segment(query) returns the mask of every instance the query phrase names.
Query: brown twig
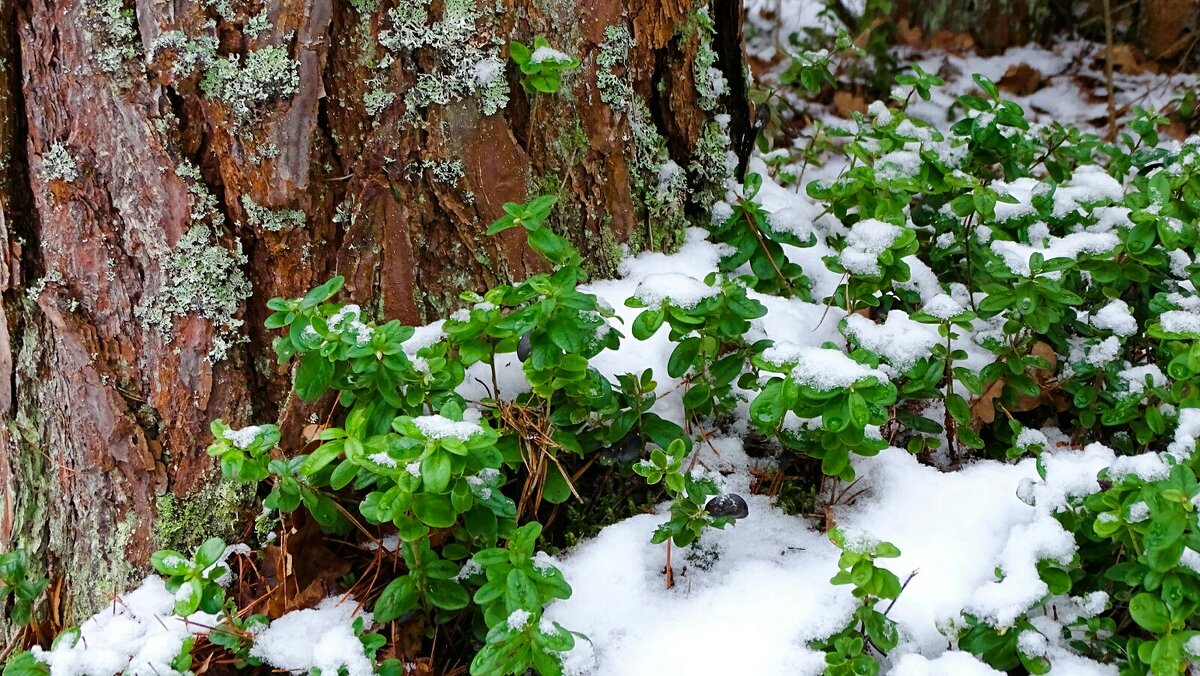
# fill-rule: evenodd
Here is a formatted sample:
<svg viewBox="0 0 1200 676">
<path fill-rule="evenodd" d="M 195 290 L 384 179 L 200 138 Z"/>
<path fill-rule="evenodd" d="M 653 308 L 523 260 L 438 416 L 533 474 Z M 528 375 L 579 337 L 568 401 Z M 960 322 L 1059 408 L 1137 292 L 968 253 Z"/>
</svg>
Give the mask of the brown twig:
<svg viewBox="0 0 1200 676">
<path fill-rule="evenodd" d="M 1106 48 L 1105 65 L 1105 74 L 1107 93 L 1108 121 L 1108 140 L 1116 139 L 1116 110 L 1113 71 L 1113 21 L 1111 9 L 1111 0 L 1103 0 L 1103 6 L 1105 25 Z"/>
</svg>

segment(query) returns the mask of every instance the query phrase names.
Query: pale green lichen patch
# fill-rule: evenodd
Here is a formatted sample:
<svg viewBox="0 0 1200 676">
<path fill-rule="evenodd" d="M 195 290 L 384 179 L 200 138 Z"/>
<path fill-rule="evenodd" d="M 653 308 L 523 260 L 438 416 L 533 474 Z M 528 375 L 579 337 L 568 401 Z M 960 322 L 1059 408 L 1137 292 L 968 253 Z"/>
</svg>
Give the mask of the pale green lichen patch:
<svg viewBox="0 0 1200 676">
<path fill-rule="evenodd" d="M 306 216 L 303 211 L 287 209 L 274 209 L 260 205 L 250 195 L 243 195 L 240 200 L 250 226 L 271 232 L 278 232 L 289 227 L 303 227 L 306 221 Z"/>
<path fill-rule="evenodd" d="M 239 241 L 235 239 L 233 249 L 226 248 L 217 240 L 224 218 L 218 210 L 216 200 L 203 184 L 198 169 L 188 163 L 177 168 L 176 174 L 190 180 L 189 191 L 193 200 L 191 218 L 193 225 L 180 239 L 175 248 L 162 263 L 163 282 L 157 292 L 144 298 L 135 309 L 135 315 L 146 325 L 156 330 L 167 340 L 171 340 L 174 317 L 194 314 L 209 320 L 216 329 L 208 357 L 214 363 L 227 357 L 229 349 L 247 340 L 240 332 L 243 322 L 237 315 L 253 289 L 241 268 L 247 262 Z"/>
<path fill-rule="evenodd" d="M 397 52 L 407 49 L 414 49 L 424 45 L 429 38 L 428 19 L 428 0 L 414 0 L 405 2 L 401 2 L 387 13 L 392 28 L 380 31 L 378 41 L 390 51 Z"/>
<path fill-rule="evenodd" d="M 56 142 L 43 154 L 42 159 L 41 177 L 44 182 L 58 181 L 71 182 L 79 178 L 79 170 L 76 162 L 69 152 L 64 144 Z"/>
<path fill-rule="evenodd" d="M 737 165 L 737 158 L 731 149 L 732 145 L 726 129 L 728 122 L 728 115 L 718 115 L 716 121 L 706 124 L 697 143 L 688 169 L 703 187 L 694 196 L 693 201 L 704 208 L 723 197 L 726 181 L 731 178 Z"/>
<path fill-rule="evenodd" d="M 629 120 L 633 152 L 631 170 L 635 188 L 639 190 L 645 186 L 645 177 L 657 173 L 659 167 L 669 158 L 665 138 L 658 132 L 646 103 L 641 98 L 635 98 L 632 103 Z"/>
<path fill-rule="evenodd" d="M 386 89 L 383 82 L 382 78 L 377 77 L 368 79 L 366 83 L 370 88 L 363 96 L 363 104 L 365 110 L 368 115 L 373 117 L 381 113 L 389 107 L 395 101 L 395 93 Z"/>
<path fill-rule="evenodd" d="M 127 9 L 121 0 L 91 0 L 85 4 L 85 27 L 96 44 L 92 54 L 93 61 L 101 71 L 112 74 L 120 72 L 125 61 L 134 58 L 139 52 L 139 35 L 135 26 L 136 15 L 134 9 Z"/>
<path fill-rule="evenodd" d="M 220 537 L 228 542 L 236 541 L 239 535 L 243 512 L 253 497 L 252 485 L 222 479 L 205 483 L 202 490 L 179 499 L 169 492 L 156 498 L 157 512 L 154 535 L 156 548 L 190 552 L 208 537 Z"/>
<path fill-rule="evenodd" d="M 702 8 L 690 17 L 688 34 L 698 35 L 699 44 L 692 66 L 694 87 L 697 93 L 697 103 L 702 110 L 711 111 L 717 109 L 719 97 L 727 90 L 727 84 L 722 72 L 715 65 L 718 57 L 712 48 L 712 43 L 715 33 L 715 27 L 707 8 Z"/>
<path fill-rule="evenodd" d="M 186 78 L 198 69 L 206 70 L 216 62 L 218 44 L 216 38 L 208 35 L 189 38 L 182 30 L 170 30 L 162 33 L 151 45 L 148 55 L 152 61 L 162 52 L 172 52 L 174 60 L 171 67 L 172 75 L 177 79 Z"/>
<path fill-rule="evenodd" d="M 97 533 L 92 536 L 102 549 L 101 560 L 108 564 L 106 568 L 98 570 L 99 574 L 87 599 L 91 607 L 88 612 L 97 609 L 113 594 L 130 587 L 138 577 L 138 572 L 133 565 L 128 551 L 133 542 L 140 521 L 136 512 L 130 510 L 110 533 Z"/>
<path fill-rule="evenodd" d="M 270 30 L 273 26 L 269 19 L 268 9 L 264 7 L 260 12 L 248 20 L 243 30 L 246 35 L 251 38 L 256 38 L 261 34 Z"/>
<path fill-rule="evenodd" d="M 227 21 L 232 21 L 236 19 L 236 14 L 230 0 L 202 0 L 203 4 L 214 9 L 219 17 Z"/>
<path fill-rule="evenodd" d="M 649 244 L 652 249 L 675 244 L 682 241 L 682 233 L 687 224 L 685 209 L 688 193 L 687 177 L 685 171 L 674 161 L 668 160 L 660 166 L 656 184 L 642 194 L 651 227 Z"/>
<path fill-rule="evenodd" d="M 380 4 L 380 0 L 350 0 L 351 5 L 359 14 L 365 18 L 374 13 Z"/>
<path fill-rule="evenodd" d="M 61 284 L 64 278 L 61 272 L 55 269 L 50 269 L 46 274 L 31 284 L 26 290 L 26 296 L 35 303 L 47 286 L 55 284 Z"/>
<path fill-rule="evenodd" d="M 284 47 L 271 45 L 249 52 L 243 64 L 237 54 L 217 59 L 206 72 L 201 84 L 201 89 L 208 98 L 220 101 L 228 106 L 235 117 L 245 120 L 252 117 L 255 107 L 273 98 L 290 97 L 298 91 L 299 83 L 298 63 L 292 58 Z"/>
<path fill-rule="evenodd" d="M 668 248 L 681 241 L 681 234 L 687 225 L 686 207 L 689 187 L 687 174 L 669 155 L 666 139 L 659 133 L 646 104 L 640 97 L 634 96 L 631 101 L 629 120 L 631 135 L 632 155 L 630 159 L 630 172 L 634 198 L 647 221 L 644 235 L 649 246 L 655 249 Z"/>
<path fill-rule="evenodd" d="M 411 180 L 425 170 L 429 171 L 436 182 L 452 185 L 456 185 L 465 175 L 464 165 L 460 160 L 438 159 L 426 159 L 419 162 L 412 162 L 406 168 L 406 178 Z"/>
<path fill-rule="evenodd" d="M 623 25 L 613 25 L 605 28 L 605 40 L 601 43 L 599 53 L 596 58 L 597 68 L 597 85 L 599 89 L 601 101 L 608 104 L 615 110 L 623 110 L 628 106 L 633 96 L 633 89 L 627 69 L 629 52 L 632 48 L 634 43 L 628 28 Z"/>
<path fill-rule="evenodd" d="M 473 96 L 478 97 L 481 110 L 486 115 L 494 114 L 507 105 L 509 90 L 507 80 L 504 76 L 504 62 L 498 58 L 500 41 L 495 37 L 489 43 L 480 40 L 481 31 L 476 23 L 486 15 L 472 0 L 445 0 L 442 17 L 431 24 L 430 0 L 413 0 L 401 3 L 387 12 L 389 27 L 379 33 L 379 43 L 395 55 L 422 48 L 429 48 L 436 54 L 438 67 L 435 71 L 418 74 L 415 84 L 405 92 L 406 120 L 416 122 L 421 110 L 431 105 L 443 105 Z M 381 69 L 391 64 L 391 58 L 384 58 L 379 65 Z"/>
</svg>

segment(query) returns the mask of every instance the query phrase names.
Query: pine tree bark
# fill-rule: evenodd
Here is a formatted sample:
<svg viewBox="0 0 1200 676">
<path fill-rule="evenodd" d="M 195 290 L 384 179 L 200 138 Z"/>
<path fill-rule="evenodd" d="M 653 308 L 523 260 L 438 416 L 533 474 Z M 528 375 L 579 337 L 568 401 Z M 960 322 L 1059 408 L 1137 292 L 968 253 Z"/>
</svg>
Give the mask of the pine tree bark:
<svg viewBox="0 0 1200 676">
<path fill-rule="evenodd" d="M 212 533 L 238 538 L 245 495 L 219 481 L 206 453 L 209 421 L 220 417 L 234 425 L 280 420 L 293 449 L 309 414 L 290 394 L 290 373 L 274 363 L 270 334 L 261 328 L 268 298 L 301 294 L 336 273 L 347 276 L 347 295 L 377 316 L 423 324 L 454 308 L 458 292 L 522 277 L 540 267 L 516 232 L 489 239 L 482 233 L 508 203 L 551 191 L 561 197 L 553 225 L 574 240 L 597 272 L 611 272 L 622 248 L 668 248 L 684 227 L 705 220 L 702 197 L 714 194 L 735 164 L 727 138 L 744 136 L 746 93 L 730 90 L 721 74 L 742 72 L 727 48 L 718 59 L 712 45 L 740 42 L 740 26 L 709 17 L 740 14 L 740 0 L 725 0 L 711 15 L 702 0 L 212 0 L 21 0 L 0 5 L 0 141 L 4 155 L 0 209 L 0 415 L 0 549 L 22 547 L 66 591 L 60 612 L 69 620 L 93 610 L 138 577 L 150 552 L 162 546 L 185 547 Z M 540 36 L 582 62 L 558 94 L 527 94 L 507 56 L 507 40 Z"/>
</svg>

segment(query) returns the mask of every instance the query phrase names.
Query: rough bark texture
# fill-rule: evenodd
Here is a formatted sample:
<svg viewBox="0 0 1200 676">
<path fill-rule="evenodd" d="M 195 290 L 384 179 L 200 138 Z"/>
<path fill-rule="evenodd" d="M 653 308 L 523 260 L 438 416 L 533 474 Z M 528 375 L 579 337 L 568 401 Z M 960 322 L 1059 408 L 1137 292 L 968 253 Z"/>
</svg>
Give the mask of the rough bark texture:
<svg viewBox="0 0 1200 676">
<path fill-rule="evenodd" d="M 160 545 L 184 546 L 212 533 L 234 535 L 243 496 L 218 481 L 204 450 L 215 417 L 237 425 L 281 419 L 293 441 L 307 414 L 290 395 L 290 373 L 275 364 L 262 322 L 267 298 L 298 295 L 336 273 L 347 276 L 347 294 L 376 314 L 421 324 L 453 308 L 458 293 L 526 275 L 539 267 L 517 232 L 490 239 L 482 234 L 506 203 L 549 191 L 561 196 L 554 226 L 574 239 L 598 272 L 611 270 L 622 246 L 669 248 L 685 224 L 705 218 L 698 195 L 711 194 L 731 168 L 727 135 L 742 133 L 714 122 L 729 97 L 713 79 L 741 64 L 718 63 L 711 46 L 740 27 L 713 23 L 702 0 L 266 0 L 200 3 L 189 0 L 22 0 L 0 4 L 0 141 L 4 155 L 0 209 L 0 282 L 6 311 L 0 318 L 0 544 L 25 547 L 52 576 L 65 576 L 70 617 L 87 612 L 134 579 L 150 553 Z M 539 36 L 583 61 L 558 94 L 528 95 L 507 55 L 507 40 Z"/>
</svg>

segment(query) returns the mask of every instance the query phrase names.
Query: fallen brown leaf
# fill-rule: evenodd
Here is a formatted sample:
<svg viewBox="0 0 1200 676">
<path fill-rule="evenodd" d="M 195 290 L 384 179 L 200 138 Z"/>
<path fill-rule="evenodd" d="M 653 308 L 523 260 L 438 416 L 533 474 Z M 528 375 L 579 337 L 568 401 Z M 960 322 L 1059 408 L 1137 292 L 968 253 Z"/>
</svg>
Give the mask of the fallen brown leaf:
<svg viewBox="0 0 1200 676">
<path fill-rule="evenodd" d="M 832 100 L 832 104 L 835 112 L 838 116 L 845 118 L 849 118 L 851 112 L 857 112 L 864 115 L 867 111 L 867 105 L 865 99 L 859 95 L 848 91 L 840 90 L 835 92 Z"/>
<path fill-rule="evenodd" d="M 940 49 L 951 53 L 959 54 L 975 49 L 975 42 L 972 36 L 968 33 L 958 33 L 949 31 L 945 29 L 939 29 L 932 37 L 930 41 L 930 46 L 935 49 Z"/>
<path fill-rule="evenodd" d="M 1000 88 L 1018 96 L 1027 96 L 1041 89 L 1044 81 L 1043 75 L 1039 70 L 1024 63 L 1020 63 L 1009 67 L 997 83 Z"/>
<path fill-rule="evenodd" d="M 1039 341 L 1031 347 L 1030 354 L 1040 357 L 1048 362 L 1048 368 L 1034 369 L 1028 375 L 1035 380 L 1039 388 L 1039 392 L 1036 396 L 1022 395 L 1008 410 L 1015 412 L 1025 412 L 1034 410 L 1046 404 L 1050 404 L 1059 410 L 1063 410 L 1064 399 L 1059 392 L 1055 376 L 1057 372 L 1057 362 L 1058 358 L 1050 344 Z"/>
<path fill-rule="evenodd" d="M 972 426 L 977 432 L 981 422 L 989 424 L 995 421 L 995 401 L 1003 392 L 1006 381 L 1002 377 L 990 384 L 980 396 L 969 406 L 972 418 Z"/>
<path fill-rule="evenodd" d="M 911 25 L 907 18 L 901 18 L 895 29 L 894 35 L 897 42 L 912 47 L 919 47 L 923 46 L 923 32 L 920 27 Z"/>
<path fill-rule="evenodd" d="M 1140 52 L 1136 47 L 1127 43 L 1120 43 L 1114 45 L 1111 51 L 1111 61 L 1114 72 L 1133 75 L 1148 71 L 1156 71 L 1157 69 L 1153 62 L 1144 61 Z"/>
</svg>

